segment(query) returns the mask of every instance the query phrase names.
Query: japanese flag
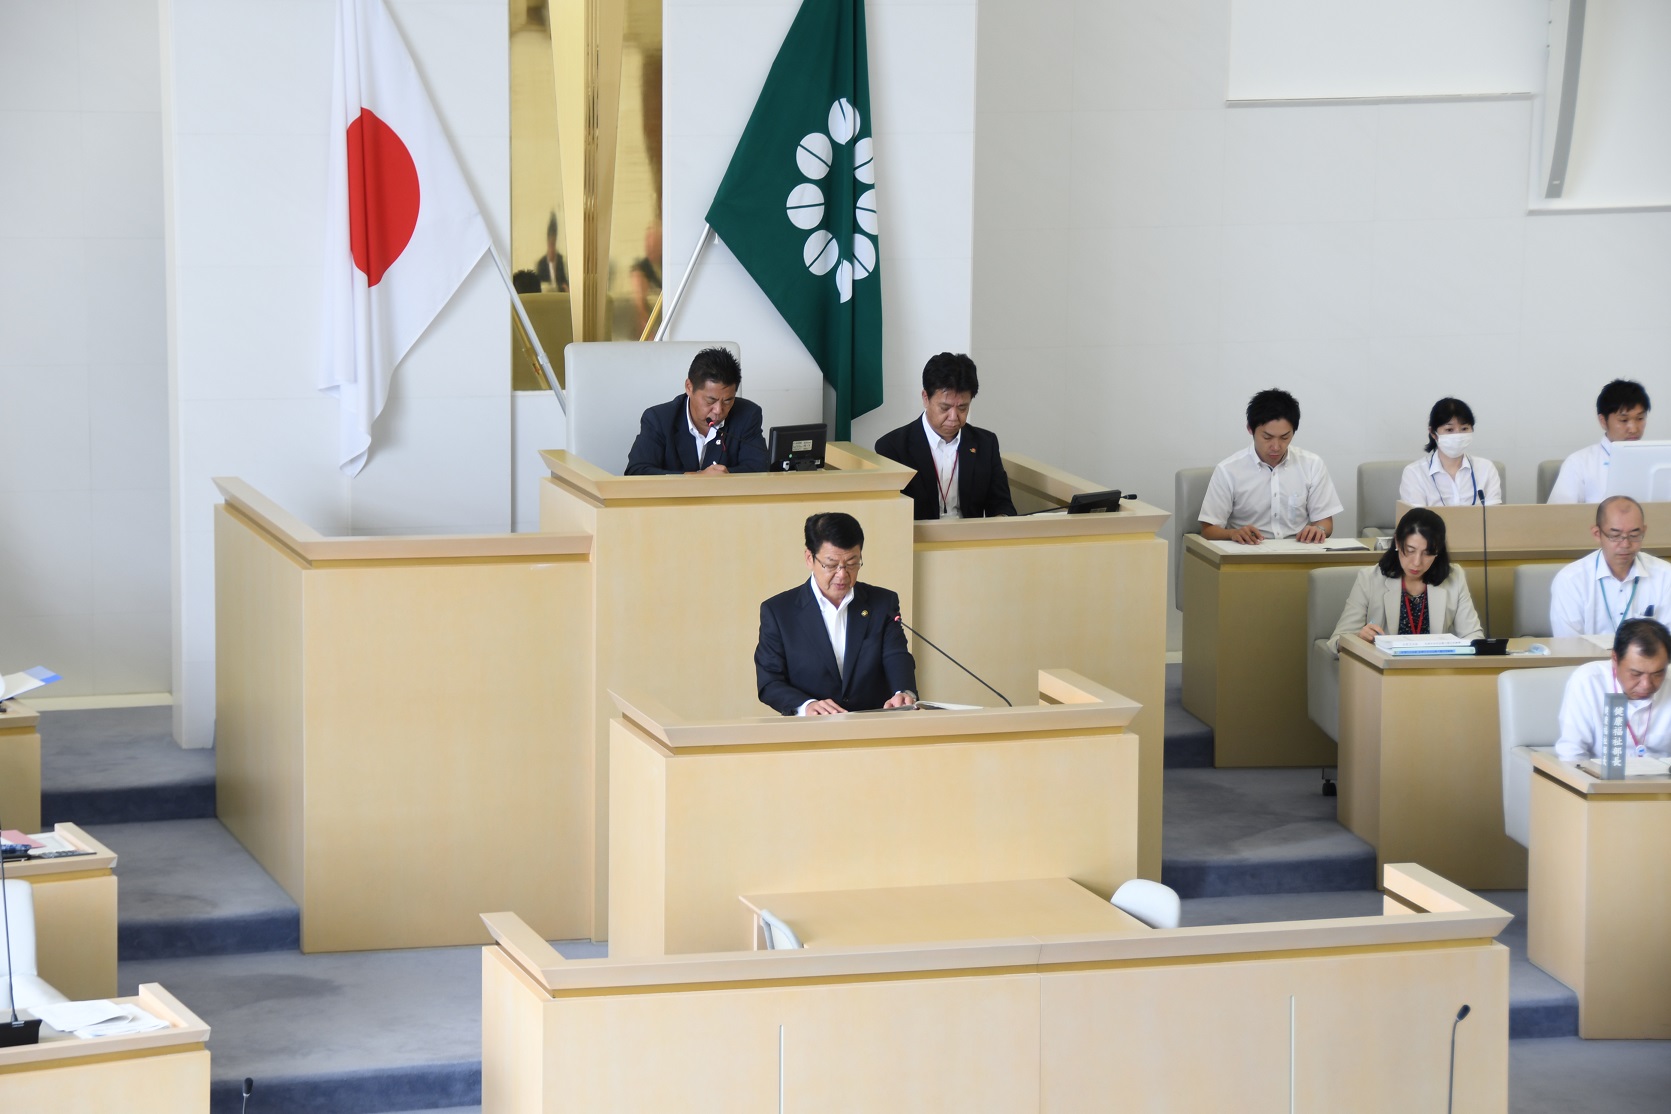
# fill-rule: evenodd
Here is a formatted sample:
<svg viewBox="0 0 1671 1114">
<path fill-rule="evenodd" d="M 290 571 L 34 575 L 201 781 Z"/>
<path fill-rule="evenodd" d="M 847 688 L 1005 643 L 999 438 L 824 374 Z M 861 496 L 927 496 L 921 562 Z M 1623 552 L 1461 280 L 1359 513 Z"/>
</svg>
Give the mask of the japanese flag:
<svg viewBox="0 0 1671 1114">
<path fill-rule="evenodd" d="M 490 246 L 487 228 L 408 51 L 382 0 L 338 0 L 327 212 L 323 363 L 318 388 L 340 402 L 340 467 L 351 477 L 364 467 L 371 442 L 371 427 L 386 403 L 393 371 Z"/>
</svg>

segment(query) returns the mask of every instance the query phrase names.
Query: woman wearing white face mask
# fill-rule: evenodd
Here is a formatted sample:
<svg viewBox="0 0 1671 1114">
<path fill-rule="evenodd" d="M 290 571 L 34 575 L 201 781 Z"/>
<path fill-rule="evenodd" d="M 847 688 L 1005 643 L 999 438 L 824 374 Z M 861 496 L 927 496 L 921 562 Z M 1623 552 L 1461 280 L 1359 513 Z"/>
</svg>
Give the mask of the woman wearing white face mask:
<svg viewBox="0 0 1671 1114">
<path fill-rule="evenodd" d="M 1501 480 L 1491 460 L 1466 453 L 1472 441 L 1474 416 L 1470 407 L 1458 398 L 1443 398 L 1434 405 L 1429 416 L 1426 456 L 1408 465 L 1401 478 L 1398 500 L 1413 506 L 1497 505 L 1502 503 Z"/>
</svg>

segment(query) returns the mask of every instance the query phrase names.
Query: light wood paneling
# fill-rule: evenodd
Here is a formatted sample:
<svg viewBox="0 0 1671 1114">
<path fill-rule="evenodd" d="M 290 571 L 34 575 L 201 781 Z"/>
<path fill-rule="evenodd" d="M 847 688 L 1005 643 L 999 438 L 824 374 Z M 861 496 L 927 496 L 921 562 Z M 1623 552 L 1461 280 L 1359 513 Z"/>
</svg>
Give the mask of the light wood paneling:
<svg viewBox="0 0 1671 1114">
<path fill-rule="evenodd" d="M 38 831 L 41 823 L 40 802 L 40 738 L 38 730 L 39 715 L 27 705 L 13 699 L 0 706 L 0 826 L 27 832 Z"/>
<path fill-rule="evenodd" d="M 37 970 L 41 978 L 75 1001 L 113 997 L 118 990 L 117 948 L 118 881 L 113 871 L 118 856 L 74 824 L 60 823 L 53 830 L 78 849 L 92 852 L 91 856 L 17 862 L 7 865 L 7 877 L 30 882 L 35 910 Z"/>
</svg>

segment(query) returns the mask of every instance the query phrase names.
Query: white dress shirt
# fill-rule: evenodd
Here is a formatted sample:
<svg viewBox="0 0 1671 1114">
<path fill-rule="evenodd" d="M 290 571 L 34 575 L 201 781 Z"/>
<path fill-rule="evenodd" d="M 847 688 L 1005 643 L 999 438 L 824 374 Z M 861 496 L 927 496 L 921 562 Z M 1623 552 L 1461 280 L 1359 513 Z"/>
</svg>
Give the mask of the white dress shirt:
<svg viewBox="0 0 1671 1114">
<path fill-rule="evenodd" d="M 1318 456 L 1298 447 L 1290 447 L 1284 460 L 1273 469 L 1250 445 L 1216 465 L 1201 507 L 1200 521 L 1233 530 L 1250 524 L 1267 536 L 1275 538 L 1293 537 L 1307 524 L 1337 515 L 1344 509 L 1324 464 Z"/>
<path fill-rule="evenodd" d="M 1559 735 L 1555 746 L 1556 756 L 1567 763 L 1600 757 L 1605 693 L 1620 691 L 1610 660 L 1588 662 L 1578 667 L 1566 685 L 1559 714 Z M 1671 756 L 1671 706 L 1671 684 L 1663 684 L 1651 699 L 1629 701 L 1628 721 L 1636 735 L 1626 734 L 1627 754 L 1635 757 L 1638 739 L 1645 746 L 1647 755 L 1663 758 Z"/>
<path fill-rule="evenodd" d="M 1548 504 L 1599 503 L 1605 497 L 1607 476 L 1611 455 L 1611 442 L 1604 436 L 1599 442 L 1576 451 L 1565 458 L 1549 495 Z"/>
<path fill-rule="evenodd" d="M 851 588 L 838 605 L 832 604 L 820 590 L 815 578 L 809 576 L 809 587 L 817 604 L 833 649 L 838 673 L 844 679 L 844 666 L 848 608 L 854 598 L 855 590 Z M 807 700 L 797 710 L 797 715 L 805 716 L 807 707 L 815 700 Z"/>
<path fill-rule="evenodd" d="M 1612 634 L 1626 618 L 1654 617 L 1662 622 L 1671 621 L 1671 563 L 1640 551 L 1623 581 L 1615 578 L 1599 549 L 1562 568 L 1551 582 L 1550 621 L 1553 637 L 1568 637 L 1591 634 Z"/>
<path fill-rule="evenodd" d="M 719 435 L 722 423 L 710 426 L 706 434 L 700 433 L 691 418 L 687 403 L 685 414 L 687 421 L 687 428 L 695 443 L 697 466 L 700 471 L 703 467 L 702 460 L 707 446 Z"/>
<path fill-rule="evenodd" d="M 925 411 L 922 417 L 922 422 L 927 438 L 936 472 L 936 482 L 942 519 L 955 519 L 961 517 L 957 478 L 957 462 L 962 430 L 949 442 L 943 440 L 940 434 L 930 425 Z"/>
<path fill-rule="evenodd" d="M 1464 455 L 1454 481 L 1446 471 L 1440 459 L 1440 454 L 1435 451 L 1409 464 L 1402 474 L 1398 495 L 1399 501 L 1414 506 L 1465 506 L 1477 504 L 1498 505 L 1502 503 L 1501 481 L 1495 466 L 1489 459 Z"/>
</svg>

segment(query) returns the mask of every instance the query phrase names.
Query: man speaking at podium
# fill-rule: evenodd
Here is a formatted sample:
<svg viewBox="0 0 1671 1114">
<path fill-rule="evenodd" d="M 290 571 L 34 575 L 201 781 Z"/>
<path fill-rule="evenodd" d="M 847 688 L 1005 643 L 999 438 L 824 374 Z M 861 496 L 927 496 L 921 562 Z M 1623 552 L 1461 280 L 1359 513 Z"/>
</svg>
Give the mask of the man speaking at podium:
<svg viewBox="0 0 1671 1114">
<path fill-rule="evenodd" d="M 817 715 L 898 707 L 916 703 L 914 661 L 899 623 L 900 605 L 896 592 L 857 581 L 862 562 L 863 530 L 852 515 L 834 512 L 809 515 L 805 525 L 805 556 L 811 575 L 807 583 L 772 597 L 761 604 L 760 631 L 755 657 L 759 699 L 784 715 Z"/>
<path fill-rule="evenodd" d="M 762 434 L 763 416 L 760 406 L 737 395 L 742 373 L 735 355 L 722 347 L 702 349 L 692 361 L 682 395 L 646 410 L 641 419 L 641 428 L 629 453 L 626 475 L 764 472 L 768 466 L 768 455 Z"/>
</svg>

